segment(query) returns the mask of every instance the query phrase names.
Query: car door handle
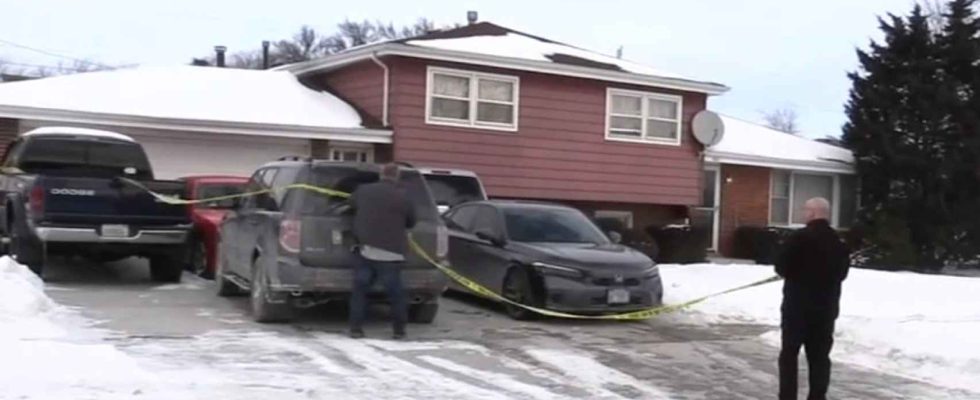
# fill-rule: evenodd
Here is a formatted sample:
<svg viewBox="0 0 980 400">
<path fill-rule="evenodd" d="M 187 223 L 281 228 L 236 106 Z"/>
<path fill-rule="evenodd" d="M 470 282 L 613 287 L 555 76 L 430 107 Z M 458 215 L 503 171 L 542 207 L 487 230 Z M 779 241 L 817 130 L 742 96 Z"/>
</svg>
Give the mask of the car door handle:
<svg viewBox="0 0 980 400">
<path fill-rule="evenodd" d="M 256 219 L 248 219 L 248 224 L 255 226 L 259 225 L 260 223 L 260 221 Z"/>
</svg>

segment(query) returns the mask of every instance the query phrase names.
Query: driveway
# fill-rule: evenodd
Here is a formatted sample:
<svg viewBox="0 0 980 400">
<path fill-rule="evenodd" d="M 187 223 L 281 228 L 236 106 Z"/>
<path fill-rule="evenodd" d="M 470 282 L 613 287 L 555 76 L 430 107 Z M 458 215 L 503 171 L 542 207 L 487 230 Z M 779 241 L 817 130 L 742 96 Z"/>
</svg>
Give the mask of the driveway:
<svg viewBox="0 0 980 400">
<path fill-rule="evenodd" d="M 304 310 L 293 324 L 263 325 L 250 322 L 247 298 L 218 298 L 211 282 L 187 275 L 182 284 L 164 285 L 150 283 L 145 263 L 129 260 L 104 266 L 61 260 L 47 270 L 48 295 L 94 321 L 102 333 L 97 340 L 110 343 L 136 360 L 140 366 L 158 375 L 175 399 L 193 398 L 290 399 L 329 398 L 524 399 L 582 398 L 599 399 L 758 399 L 775 397 L 777 350 L 757 338 L 770 327 L 750 325 L 685 326 L 683 314 L 642 322 L 593 322 L 569 321 L 515 322 L 505 317 L 494 305 L 459 294 L 444 298 L 438 320 L 432 325 L 410 325 L 408 341 L 389 342 L 384 307 L 373 310 L 375 319 L 367 328 L 368 340 L 354 341 L 344 336 L 346 312 L 342 306 L 326 305 Z M 970 398 L 968 394 L 878 372 L 836 364 L 831 394 L 835 399 L 929 399 Z"/>
</svg>

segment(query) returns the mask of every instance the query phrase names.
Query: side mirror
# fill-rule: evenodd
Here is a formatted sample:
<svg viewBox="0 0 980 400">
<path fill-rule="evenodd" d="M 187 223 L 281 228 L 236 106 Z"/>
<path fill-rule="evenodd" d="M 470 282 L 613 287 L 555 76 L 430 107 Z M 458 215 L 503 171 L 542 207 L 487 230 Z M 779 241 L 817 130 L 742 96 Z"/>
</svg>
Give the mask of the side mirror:
<svg viewBox="0 0 980 400">
<path fill-rule="evenodd" d="M 620 244 L 622 241 L 622 235 L 619 233 L 615 231 L 609 231 L 608 230 L 607 235 L 612 242 L 616 244 Z"/>
<path fill-rule="evenodd" d="M 479 239 L 487 241 L 496 246 L 501 247 L 505 245 L 506 241 L 501 237 L 489 231 L 485 230 L 480 230 L 475 232 L 475 234 Z"/>
</svg>

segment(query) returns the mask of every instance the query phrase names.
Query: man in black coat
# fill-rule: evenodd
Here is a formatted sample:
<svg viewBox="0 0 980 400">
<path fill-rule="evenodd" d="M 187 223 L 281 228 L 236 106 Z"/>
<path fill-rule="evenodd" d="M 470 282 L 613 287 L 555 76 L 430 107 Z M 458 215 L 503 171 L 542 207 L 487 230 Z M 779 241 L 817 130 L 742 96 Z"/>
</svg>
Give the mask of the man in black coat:
<svg viewBox="0 0 980 400">
<path fill-rule="evenodd" d="M 364 337 L 363 326 L 367 307 L 366 295 L 376 278 L 384 284 L 391 305 L 393 317 L 394 339 L 402 339 L 405 335 L 405 327 L 407 320 L 407 300 L 401 280 L 401 271 L 408 249 L 407 230 L 413 228 L 416 222 L 415 210 L 404 189 L 399 186 L 399 166 L 395 164 L 387 164 L 381 167 L 379 182 L 362 185 L 352 194 L 349 203 L 354 211 L 353 231 L 358 243 L 358 255 L 362 262 L 354 270 L 350 306 L 350 336 L 354 338 Z"/>
<path fill-rule="evenodd" d="M 800 347 L 805 347 L 809 370 L 809 400 L 825 400 L 830 379 L 831 363 L 829 356 L 833 343 L 834 324 L 838 316 L 842 282 L 847 276 L 849 265 L 849 254 L 837 233 L 829 224 L 830 206 L 826 199 L 815 198 L 807 201 L 803 208 L 807 223 L 806 227 L 792 233 L 784 244 L 775 264 L 776 273 L 784 278 L 781 327 L 782 331 L 782 347 L 779 359 L 779 373 L 780 377 L 779 400 L 797 399 L 798 359 Z"/>
</svg>

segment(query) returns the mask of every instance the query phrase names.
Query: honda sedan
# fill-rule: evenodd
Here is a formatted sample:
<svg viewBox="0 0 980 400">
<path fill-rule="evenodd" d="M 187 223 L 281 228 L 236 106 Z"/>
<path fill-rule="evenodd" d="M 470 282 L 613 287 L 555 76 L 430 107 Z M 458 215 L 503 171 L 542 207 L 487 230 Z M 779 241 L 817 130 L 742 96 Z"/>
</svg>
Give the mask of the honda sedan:
<svg viewBox="0 0 980 400">
<path fill-rule="evenodd" d="M 663 290 L 658 268 L 650 258 L 638 251 L 613 242 L 594 223 L 578 210 L 560 205 L 523 202 L 483 201 L 462 204 L 444 215 L 450 230 L 450 259 L 453 267 L 461 274 L 511 300 L 531 306 L 564 312 L 598 314 L 634 311 L 660 305 L 662 300 Z M 505 309 L 514 319 L 529 319 L 536 314 L 523 308 L 507 304 Z"/>
</svg>

